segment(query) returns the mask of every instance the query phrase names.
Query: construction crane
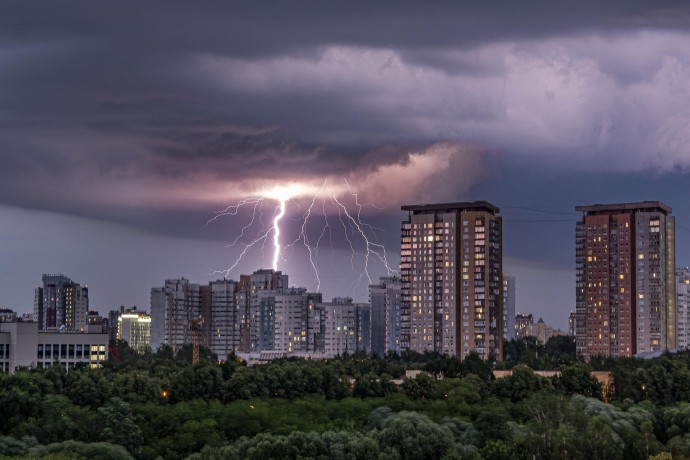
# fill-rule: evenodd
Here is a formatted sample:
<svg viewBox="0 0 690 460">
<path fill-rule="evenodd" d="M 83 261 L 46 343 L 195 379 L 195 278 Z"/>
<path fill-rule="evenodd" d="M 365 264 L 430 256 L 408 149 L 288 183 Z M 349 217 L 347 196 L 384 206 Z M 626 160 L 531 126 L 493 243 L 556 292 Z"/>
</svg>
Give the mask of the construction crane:
<svg viewBox="0 0 690 460">
<path fill-rule="evenodd" d="M 195 364 L 199 362 L 200 358 L 199 350 L 200 346 L 200 341 L 201 329 L 204 322 L 204 317 L 200 317 L 197 319 L 179 320 L 175 320 L 174 323 L 178 325 L 181 325 L 189 327 L 185 331 L 185 336 L 187 337 L 188 332 L 191 332 L 192 344 L 192 364 Z"/>
</svg>

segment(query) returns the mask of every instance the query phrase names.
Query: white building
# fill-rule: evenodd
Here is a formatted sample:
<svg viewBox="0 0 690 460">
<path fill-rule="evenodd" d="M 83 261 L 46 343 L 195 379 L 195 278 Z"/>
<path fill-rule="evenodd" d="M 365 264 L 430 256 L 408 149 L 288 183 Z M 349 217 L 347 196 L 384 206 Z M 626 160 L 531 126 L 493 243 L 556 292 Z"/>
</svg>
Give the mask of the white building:
<svg viewBox="0 0 690 460">
<path fill-rule="evenodd" d="M 332 302 L 319 304 L 318 308 L 323 310 L 324 355 L 333 356 L 345 354 L 352 354 L 358 351 L 371 352 L 370 305 L 365 303 L 353 303 L 351 298 L 334 298 Z"/>
<path fill-rule="evenodd" d="M 149 350 L 151 346 L 151 317 L 143 313 L 131 312 L 127 312 L 119 315 L 118 322 L 118 327 L 117 338 L 126 341 L 132 349 L 139 353 Z"/>
<path fill-rule="evenodd" d="M 305 288 L 291 288 L 284 293 L 275 295 L 274 320 L 274 350 L 288 352 L 309 352 L 314 351 L 309 338 L 310 319 L 315 317 L 310 313 L 318 302 L 322 301 L 321 294 L 307 292 Z"/>
<path fill-rule="evenodd" d="M 11 373 L 21 367 L 33 367 L 42 368 L 57 365 L 63 366 L 67 370 L 72 369 L 78 364 L 84 364 L 93 367 L 99 367 L 108 357 L 108 335 L 103 333 L 39 331 L 37 322 L 14 322 L 10 323 L 0 323 L 0 370 Z"/>
<path fill-rule="evenodd" d="M 677 348 L 684 349 L 690 345 L 690 268 L 676 268 L 676 289 L 677 293 L 676 312 Z"/>
</svg>

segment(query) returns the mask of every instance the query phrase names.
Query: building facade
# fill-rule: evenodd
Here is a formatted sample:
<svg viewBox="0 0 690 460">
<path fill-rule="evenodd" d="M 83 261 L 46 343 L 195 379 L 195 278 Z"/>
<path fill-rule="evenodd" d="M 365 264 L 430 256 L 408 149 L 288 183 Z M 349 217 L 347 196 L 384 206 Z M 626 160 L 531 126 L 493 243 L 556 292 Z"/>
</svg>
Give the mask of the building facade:
<svg viewBox="0 0 690 460">
<path fill-rule="evenodd" d="M 37 322 L 14 322 L 10 323 L 0 323 L 0 371 L 12 373 L 19 367 L 33 367 L 42 368 L 52 366 L 63 366 L 67 371 L 79 365 L 85 365 L 91 367 L 98 367 L 108 359 L 108 334 L 99 333 L 40 331 Z"/>
<path fill-rule="evenodd" d="M 690 269 L 686 267 L 684 268 L 677 268 L 675 273 L 676 279 L 676 293 L 677 297 L 676 306 L 676 327 L 677 333 L 676 348 L 687 349 L 690 344 Z"/>
<path fill-rule="evenodd" d="M 118 320 L 118 326 L 117 339 L 126 341 L 131 348 L 138 353 L 143 353 L 151 349 L 151 317 L 143 312 L 137 312 L 134 310 L 130 310 L 119 315 Z"/>
<path fill-rule="evenodd" d="M 607 205 L 580 206 L 575 209 L 582 212 L 582 219 L 576 224 L 576 337 L 577 351 L 586 358 L 597 355 L 606 356 L 632 356 L 636 354 L 654 352 L 676 347 L 675 222 L 669 207 L 660 202 L 643 202 Z"/>
<path fill-rule="evenodd" d="M 34 317 L 38 323 L 39 330 L 54 330 L 63 329 L 67 331 L 84 331 L 86 325 L 89 303 L 88 288 L 74 282 L 69 278 L 61 274 L 50 275 L 44 274 L 42 278 L 42 286 L 35 288 L 34 305 Z"/>
<path fill-rule="evenodd" d="M 575 338 L 576 334 L 577 316 L 575 312 L 570 312 L 570 313 L 568 317 L 568 335 Z"/>
<path fill-rule="evenodd" d="M 526 337 L 528 334 L 529 329 L 530 329 L 534 322 L 533 315 L 529 314 L 518 313 L 515 317 L 515 338 L 520 339 Z"/>
<path fill-rule="evenodd" d="M 401 322 L 402 347 L 418 352 L 433 351 L 463 358 L 474 351 L 484 359 L 502 360 L 503 319 L 502 270 L 502 221 L 498 208 L 486 202 L 474 202 L 403 206 L 402 210 L 408 212 L 408 218 L 402 223 L 401 254 L 402 305 Z"/>
<path fill-rule="evenodd" d="M 531 336 L 537 338 L 537 340 L 543 344 L 546 344 L 551 337 L 556 336 L 563 336 L 567 335 L 566 332 L 546 324 L 541 317 L 536 324 L 531 324 L 526 327 L 526 336 Z"/>
<path fill-rule="evenodd" d="M 12 322 L 17 321 L 18 318 L 17 314 L 14 310 L 7 308 L 0 308 L 0 322 Z"/>
<path fill-rule="evenodd" d="M 515 325 L 516 303 L 516 276 L 508 274 L 503 274 L 502 288 L 503 300 L 503 336 L 505 340 L 515 339 Z"/>
<path fill-rule="evenodd" d="M 402 301 L 402 283 L 400 277 L 381 277 L 379 284 L 373 284 L 369 286 L 369 297 L 371 308 L 371 352 L 383 357 L 389 352 L 401 352 L 401 323 Z"/>
<path fill-rule="evenodd" d="M 154 350 L 165 344 L 175 349 L 193 341 L 193 337 L 198 334 L 200 345 L 206 346 L 222 360 L 232 353 L 252 353 L 273 350 L 278 346 L 292 347 L 288 342 L 276 344 L 276 327 L 288 327 L 286 321 L 294 319 L 298 314 L 294 309 L 286 313 L 286 320 L 276 324 L 277 309 L 283 309 L 286 301 L 292 308 L 295 299 L 288 296 L 302 296 L 299 305 L 301 318 L 307 318 L 309 309 L 321 298 L 302 290 L 298 292 L 288 287 L 288 276 L 279 271 L 261 269 L 249 275 L 241 275 L 239 281 L 225 279 L 213 281 L 205 285 L 191 283 L 185 278 L 166 280 L 164 287 L 154 287 L 151 291 L 151 346 Z M 310 300 L 302 303 L 304 295 Z M 291 344 L 297 344 L 293 337 Z"/>
<path fill-rule="evenodd" d="M 360 351 L 367 353 L 371 352 L 371 336 L 370 305 L 365 303 L 353 303 L 352 298 L 334 298 L 331 302 L 318 304 L 317 308 L 323 311 L 323 324 L 324 345 L 323 352 L 325 356 L 334 356 L 354 353 Z"/>
</svg>

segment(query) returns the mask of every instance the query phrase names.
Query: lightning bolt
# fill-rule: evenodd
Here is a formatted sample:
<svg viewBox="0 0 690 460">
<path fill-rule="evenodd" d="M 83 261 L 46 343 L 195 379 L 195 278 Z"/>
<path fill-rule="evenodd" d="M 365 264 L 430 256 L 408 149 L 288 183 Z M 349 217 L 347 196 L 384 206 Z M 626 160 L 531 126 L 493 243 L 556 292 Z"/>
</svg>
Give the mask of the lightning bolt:
<svg viewBox="0 0 690 460">
<path fill-rule="evenodd" d="M 333 246 L 333 234 L 334 228 L 329 221 L 329 215 L 337 217 L 342 228 L 342 233 L 351 251 L 350 263 L 352 271 L 360 275 L 352 284 L 353 291 L 365 278 L 371 285 L 372 279 L 370 272 L 371 260 L 378 260 L 389 275 L 398 273 L 389 264 L 385 248 L 378 240 L 377 233 L 384 231 L 365 222 L 362 217 L 363 208 L 369 206 L 382 209 L 372 204 L 360 202 L 358 193 L 354 190 L 348 181 L 344 180 L 345 187 L 331 187 L 325 179 L 319 188 L 295 184 L 268 190 L 255 196 L 246 198 L 217 212 L 205 225 L 209 225 L 224 216 L 237 216 L 242 208 L 251 208 L 251 217 L 228 247 L 242 246 L 239 255 L 228 269 L 212 270 L 213 275 L 221 273 L 228 277 L 231 273 L 247 255 L 251 248 L 260 246 L 262 254 L 271 234 L 273 247 L 272 268 L 277 271 L 281 260 L 287 263 L 286 250 L 290 249 L 291 255 L 299 242 L 306 249 L 315 280 L 316 292 L 320 291 L 322 281 L 319 272 L 319 249 L 325 237 L 331 242 L 331 264 L 335 253 Z M 287 207 L 288 203 L 294 204 L 300 214 L 297 220 L 302 222 L 293 241 L 283 247 L 280 239 L 284 234 L 280 226 L 288 212 Z M 262 220 L 265 205 L 270 202 L 275 203 L 269 224 Z M 310 221 L 322 226 L 321 230 L 310 237 L 309 232 Z M 244 243 L 251 229 L 259 227 L 257 231 L 248 243 Z M 363 267 L 358 272 L 355 261 L 359 256 L 363 257 Z M 298 200 L 301 196 L 309 198 L 308 205 L 301 206 Z M 350 196 L 348 200 L 339 199 L 339 195 Z M 316 213 L 321 216 L 314 220 Z M 352 202 L 354 207 L 350 210 Z M 320 208 L 320 212 L 314 211 Z"/>
<path fill-rule="evenodd" d="M 281 219 L 284 217 L 286 209 L 286 198 L 282 198 L 278 200 L 279 202 L 279 212 L 275 216 L 273 220 L 273 236 L 274 248 L 273 265 L 273 269 L 277 271 L 278 269 L 278 260 L 281 252 L 280 241 L 280 228 L 279 224 Z"/>
</svg>

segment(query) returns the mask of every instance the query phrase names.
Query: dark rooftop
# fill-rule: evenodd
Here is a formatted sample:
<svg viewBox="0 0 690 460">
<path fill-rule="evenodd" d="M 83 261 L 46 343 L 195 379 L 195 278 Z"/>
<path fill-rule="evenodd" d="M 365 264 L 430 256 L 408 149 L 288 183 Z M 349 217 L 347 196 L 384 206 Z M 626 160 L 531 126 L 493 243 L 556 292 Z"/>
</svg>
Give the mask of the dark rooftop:
<svg viewBox="0 0 690 460">
<path fill-rule="evenodd" d="M 577 206 L 575 211 L 581 211 L 589 214 L 606 213 L 613 211 L 641 211 L 639 212 L 660 211 L 669 214 L 672 210 L 670 207 L 659 201 L 645 201 L 643 202 L 639 202 L 616 204 L 597 204 L 586 206 Z"/>
<path fill-rule="evenodd" d="M 463 202 L 445 203 L 429 204 L 407 205 L 401 206 L 401 210 L 415 212 L 433 211 L 454 210 L 479 211 L 487 211 L 495 214 L 499 212 L 499 208 L 485 201 L 474 201 L 470 202 Z"/>
</svg>

